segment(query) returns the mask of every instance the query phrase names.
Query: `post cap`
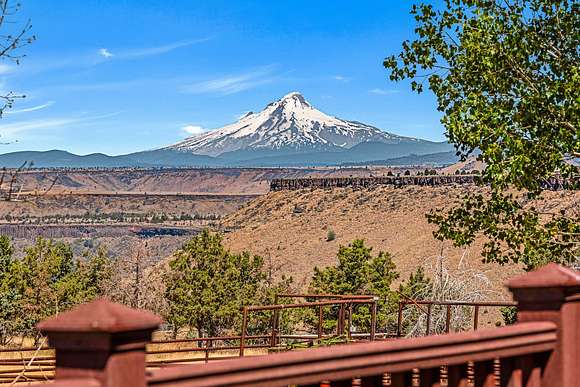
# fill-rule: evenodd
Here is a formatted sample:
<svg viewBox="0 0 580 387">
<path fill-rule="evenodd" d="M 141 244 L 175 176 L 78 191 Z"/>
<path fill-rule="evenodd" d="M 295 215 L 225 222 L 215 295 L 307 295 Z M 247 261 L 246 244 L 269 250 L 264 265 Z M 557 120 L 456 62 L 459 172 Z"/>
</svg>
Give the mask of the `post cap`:
<svg viewBox="0 0 580 387">
<path fill-rule="evenodd" d="M 536 270 L 513 278 L 508 281 L 506 285 L 509 289 L 530 288 L 540 288 L 563 287 L 575 287 L 580 286 L 580 273 L 574 270 L 562 266 L 555 263 L 550 263 Z"/>
<path fill-rule="evenodd" d="M 54 332 L 74 332 L 115 333 L 131 331 L 150 330 L 156 330 L 161 323 L 161 319 L 152 313 L 147 311 L 133 309 L 120 304 L 114 303 L 104 298 L 99 298 L 94 301 L 77 306 L 71 310 L 45 320 L 37 324 L 37 328 L 43 333 Z"/>
</svg>

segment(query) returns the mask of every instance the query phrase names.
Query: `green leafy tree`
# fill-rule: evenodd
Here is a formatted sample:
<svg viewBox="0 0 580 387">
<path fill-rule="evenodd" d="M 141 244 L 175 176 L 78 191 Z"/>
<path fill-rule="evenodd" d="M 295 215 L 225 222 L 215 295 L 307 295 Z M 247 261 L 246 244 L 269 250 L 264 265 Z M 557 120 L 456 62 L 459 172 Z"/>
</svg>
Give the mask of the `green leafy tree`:
<svg viewBox="0 0 580 387">
<path fill-rule="evenodd" d="M 541 216 L 536 208 L 524 205 L 528 200 L 540 197 L 545 181 L 555 175 L 570 179 L 578 178 L 578 171 L 569 160 L 580 156 L 580 130 L 579 113 L 580 67 L 578 63 L 578 50 L 580 35 L 580 4 L 572 0 L 446 0 L 442 10 L 428 4 L 413 5 L 412 10 L 416 23 L 414 40 L 404 42 L 401 53 L 386 58 L 384 64 L 394 82 L 409 78 L 413 90 L 421 93 L 426 86 L 435 94 L 447 136 L 464 159 L 478 150 L 477 158 L 487 164 L 478 181 L 490 187 L 490 194 L 467 194 L 463 204 L 448 211 L 438 210 L 428 215 L 429 221 L 439 225 L 434 235 L 439 239 L 449 239 L 459 246 L 470 244 L 480 234 L 486 240 L 482 254 L 487 262 L 521 262 L 528 270 L 550 261 L 569 263 L 578 255 L 580 229 L 579 214 L 573 210 Z"/>
<path fill-rule="evenodd" d="M 338 265 L 320 269 L 316 267 L 310 284 L 310 290 L 315 293 L 324 294 L 359 295 L 374 295 L 378 297 L 378 305 L 377 322 L 379 327 L 386 327 L 394 322 L 394 310 L 396 310 L 397 294 L 391 290 L 391 285 L 399 276 L 390 254 L 381 251 L 374 257 L 372 253 L 372 248 L 365 245 L 363 240 L 358 239 L 346 246 L 340 246 L 337 255 Z M 355 329 L 366 330 L 370 329 L 371 316 L 370 307 L 362 305 L 354 308 L 353 315 L 353 322 Z M 325 318 L 325 329 L 333 329 L 336 325 L 337 311 L 327 311 Z M 311 323 L 314 318 L 310 317 Z"/>
<path fill-rule="evenodd" d="M 169 265 L 164 281 L 166 287 L 165 296 L 168 306 L 166 316 L 167 321 L 173 325 L 175 333 L 182 328 L 196 329 L 199 336 L 215 336 L 225 332 L 239 329 L 241 315 L 240 310 L 243 306 L 257 303 L 263 295 L 267 277 L 262 258 L 246 252 L 234 254 L 224 248 L 221 235 L 205 230 L 187 242 L 175 254 Z"/>
</svg>

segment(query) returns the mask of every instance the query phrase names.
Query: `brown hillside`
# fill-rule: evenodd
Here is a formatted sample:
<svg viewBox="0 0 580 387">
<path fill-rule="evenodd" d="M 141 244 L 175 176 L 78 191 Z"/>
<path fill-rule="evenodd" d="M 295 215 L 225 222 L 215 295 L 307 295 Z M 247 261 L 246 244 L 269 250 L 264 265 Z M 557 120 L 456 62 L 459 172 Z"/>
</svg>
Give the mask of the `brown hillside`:
<svg viewBox="0 0 580 387">
<path fill-rule="evenodd" d="M 301 286 L 306 286 L 314 266 L 334 265 L 338 245 L 346 244 L 356 238 L 362 238 L 377 251 L 382 250 L 392 253 L 404 279 L 419 266 L 432 264 L 442 251 L 449 267 L 458 267 L 460 260 L 465 267 L 475 268 L 487 274 L 495 289 L 502 290 L 503 281 L 520 270 L 516 266 L 501 267 L 489 264 L 483 265 L 479 254 L 481 242 L 467 249 L 454 248 L 449 242 L 442 243 L 432 237 L 434 227 L 426 222 L 425 214 L 431 209 L 450 206 L 467 187 L 422 187 L 410 186 L 399 189 L 385 187 L 369 190 L 336 189 L 332 190 L 312 190 L 272 192 L 251 202 L 225 219 L 223 226 L 236 229 L 227 235 L 227 244 L 234 250 L 246 249 L 272 259 L 286 273 L 291 273 Z M 552 207 L 568 207 L 580 201 L 580 193 L 568 192 L 548 192 L 545 205 Z M 336 240 L 326 241 L 329 228 L 336 232 Z"/>
</svg>

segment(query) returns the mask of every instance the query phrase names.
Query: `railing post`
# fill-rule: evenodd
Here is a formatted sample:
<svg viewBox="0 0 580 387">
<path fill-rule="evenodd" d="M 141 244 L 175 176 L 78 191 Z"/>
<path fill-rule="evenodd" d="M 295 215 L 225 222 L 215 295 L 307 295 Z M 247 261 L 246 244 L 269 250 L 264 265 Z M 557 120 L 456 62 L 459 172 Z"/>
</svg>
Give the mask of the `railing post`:
<svg viewBox="0 0 580 387">
<path fill-rule="evenodd" d="M 271 332 L 270 345 L 271 347 L 275 347 L 277 343 L 277 324 L 278 326 L 277 319 L 279 310 L 273 310 L 272 317 L 272 325 Z"/>
<path fill-rule="evenodd" d="M 400 300 L 398 305 L 397 324 L 397 337 L 401 337 L 402 329 L 402 321 L 403 309 L 405 305 L 405 302 L 401 301 Z"/>
<path fill-rule="evenodd" d="M 353 307 L 351 303 L 349 303 L 348 306 L 348 315 L 347 326 L 348 324 L 347 333 L 347 338 L 349 342 L 352 338 L 352 317 Z"/>
<path fill-rule="evenodd" d="M 431 323 L 432 307 L 432 303 L 429 303 L 427 306 L 426 328 L 426 336 L 428 336 L 430 335 L 431 327 Z"/>
<path fill-rule="evenodd" d="M 244 306 L 242 310 L 242 326 L 241 330 L 240 341 L 239 356 L 242 357 L 244 356 L 245 344 L 246 337 L 247 333 L 247 323 L 248 311 L 247 307 Z"/>
<path fill-rule="evenodd" d="M 132 309 L 103 299 L 98 299 L 92 302 L 80 305 L 69 311 L 48 319 L 38 324 L 38 329 L 48 337 L 50 345 L 56 349 L 56 379 L 61 381 L 85 379 L 93 379 L 99 381 L 102 387 L 146 387 L 145 370 L 145 346 L 151 339 L 152 332 L 157 329 L 161 321 L 158 317 L 149 312 Z"/>
<path fill-rule="evenodd" d="M 370 341 L 374 341 L 375 339 L 376 333 L 377 319 L 377 315 L 378 299 L 379 298 L 375 297 L 373 299 L 371 313 L 371 324 Z"/>
<path fill-rule="evenodd" d="M 556 324 L 558 328 L 558 341 L 555 349 L 547 361 L 542 378 L 542 386 L 572 386 L 580 380 L 580 274 L 574 270 L 568 269 L 554 263 L 550 263 L 536 271 L 525 274 L 508 281 L 508 286 L 518 304 L 518 322 L 539 321 L 550 321 Z"/>
<path fill-rule="evenodd" d="M 317 336 L 318 334 L 318 339 L 321 339 L 323 335 L 323 306 L 321 305 L 318 310 L 318 329 Z"/>
</svg>

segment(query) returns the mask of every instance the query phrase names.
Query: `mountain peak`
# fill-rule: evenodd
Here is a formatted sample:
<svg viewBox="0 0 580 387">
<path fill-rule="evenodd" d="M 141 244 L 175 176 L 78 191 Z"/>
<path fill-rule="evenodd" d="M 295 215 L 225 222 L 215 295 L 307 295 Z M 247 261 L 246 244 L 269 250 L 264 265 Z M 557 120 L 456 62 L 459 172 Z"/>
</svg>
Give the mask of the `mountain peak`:
<svg viewBox="0 0 580 387">
<path fill-rule="evenodd" d="M 296 97 L 304 99 L 302 98 L 304 98 L 300 92 L 294 91 L 287 94 L 283 97 L 282 96 L 282 100 L 289 99 Z"/>
<path fill-rule="evenodd" d="M 281 99 L 277 102 L 283 105 L 287 105 L 290 104 L 297 107 L 312 107 L 305 99 L 301 93 L 297 92 L 291 92 L 287 94 Z"/>
<path fill-rule="evenodd" d="M 309 152 L 325 150 L 333 151 L 350 148 L 363 142 L 380 142 L 391 143 L 400 141 L 402 137 L 384 132 L 372 126 L 352 121 L 347 121 L 326 114 L 318 110 L 308 103 L 300 92 L 290 92 L 277 101 L 268 104 L 261 112 L 243 115 L 237 122 L 195 137 L 191 137 L 167 148 L 203 155 L 218 156 L 224 153 L 246 150 L 253 151 L 259 150 L 293 152 Z"/>
</svg>

